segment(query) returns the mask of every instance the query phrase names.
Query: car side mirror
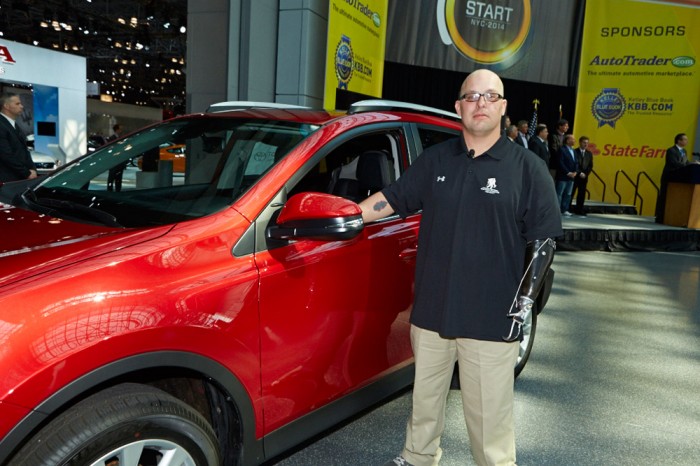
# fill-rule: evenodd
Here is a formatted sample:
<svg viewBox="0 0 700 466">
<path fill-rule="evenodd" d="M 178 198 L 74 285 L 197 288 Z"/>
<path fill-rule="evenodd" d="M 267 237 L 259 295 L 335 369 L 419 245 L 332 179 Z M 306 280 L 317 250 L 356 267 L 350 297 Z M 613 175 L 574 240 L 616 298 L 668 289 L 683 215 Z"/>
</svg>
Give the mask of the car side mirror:
<svg viewBox="0 0 700 466">
<path fill-rule="evenodd" d="M 325 240 L 348 240 L 358 235 L 363 229 L 362 211 L 356 203 L 340 197 L 322 193 L 306 192 L 292 196 L 285 204 L 280 212 L 275 225 L 269 226 L 266 233 L 269 239 L 282 240 L 304 239 Z"/>
</svg>

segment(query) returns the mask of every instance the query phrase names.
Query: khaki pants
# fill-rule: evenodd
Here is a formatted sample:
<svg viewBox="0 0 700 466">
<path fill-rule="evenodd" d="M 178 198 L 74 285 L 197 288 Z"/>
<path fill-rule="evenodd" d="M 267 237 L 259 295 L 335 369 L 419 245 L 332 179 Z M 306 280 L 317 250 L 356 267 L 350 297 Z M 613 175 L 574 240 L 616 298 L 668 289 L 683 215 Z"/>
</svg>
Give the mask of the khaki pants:
<svg viewBox="0 0 700 466">
<path fill-rule="evenodd" d="M 464 338 L 446 339 L 431 331 L 411 326 L 411 337 L 416 369 L 413 393 L 413 411 L 407 425 L 406 443 L 402 455 L 408 462 L 416 466 L 437 466 L 442 453 L 440 446 L 440 437 L 444 429 L 446 400 L 454 368 L 455 361 L 459 361 L 459 373 L 464 413 L 473 457 L 479 466 L 515 465 L 515 447 L 513 417 L 513 399 L 514 369 L 519 347 L 517 342 L 511 343 L 473 340 Z"/>
</svg>

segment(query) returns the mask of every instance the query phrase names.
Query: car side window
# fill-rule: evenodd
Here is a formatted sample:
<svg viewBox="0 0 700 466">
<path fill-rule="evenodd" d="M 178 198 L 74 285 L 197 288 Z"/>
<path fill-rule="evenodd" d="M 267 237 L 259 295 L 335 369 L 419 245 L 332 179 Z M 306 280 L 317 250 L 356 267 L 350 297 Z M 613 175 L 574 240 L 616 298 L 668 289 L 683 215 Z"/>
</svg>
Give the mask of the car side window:
<svg viewBox="0 0 700 466">
<path fill-rule="evenodd" d="M 423 125 L 417 125 L 417 129 L 419 138 L 418 156 L 424 150 L 434 145 L 461 135 L 458 130 L 451 130 L 447 128 L 443 128 L 431 127 Z"/>
<path fill-rule="evenodd" d="M 322 159 L 313 166 L 290 191 L 289 196 L 302 192 L 320 192 L 337 195 L 358 202 L 389 185 L 400 176 L 400 155 L 401 151 L 400 136 L 394 132 L 377 132 L 356 137 L 343 143 L 331 151 Z"/>
</svg>

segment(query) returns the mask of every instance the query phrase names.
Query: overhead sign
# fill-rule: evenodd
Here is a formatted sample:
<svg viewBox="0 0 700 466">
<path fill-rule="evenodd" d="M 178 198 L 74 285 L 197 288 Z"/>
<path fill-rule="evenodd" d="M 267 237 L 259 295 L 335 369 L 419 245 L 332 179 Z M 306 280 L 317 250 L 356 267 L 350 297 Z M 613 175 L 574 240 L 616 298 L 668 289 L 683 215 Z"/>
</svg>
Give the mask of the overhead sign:
<svg viewBox="0 0 700 466">
<path fill-rule="evenodd" d="M 21 83 L 41 84 L 84 91 L 86 79 L 86 58 L 33 46 L 0 39 L 0 79 Z"/>
<path fill-rule="evenodd" d="M 575 29 L 581 9 L 580 2 L 551 0 L 398 0 L 389 2 L 386 57 L 389 62 L 468 73 L 479 68 L 492 68 L 503 78 L 564 86 L 570 85 L 570 62 L 577 35 Z"/>
<path fill-rule="evenodd" d="M 521 56 L 530 35 L 532 16 L 530 0 L 507 0 L 496 3 L 469 0 L 438 0 L 436 13 L 438 30 L 442 41 L 445 45 L 451 45 L 466 58 L 480 64 L 493 65 L 497 68 L 504 68 L 514 63 Z"/>
</svg>

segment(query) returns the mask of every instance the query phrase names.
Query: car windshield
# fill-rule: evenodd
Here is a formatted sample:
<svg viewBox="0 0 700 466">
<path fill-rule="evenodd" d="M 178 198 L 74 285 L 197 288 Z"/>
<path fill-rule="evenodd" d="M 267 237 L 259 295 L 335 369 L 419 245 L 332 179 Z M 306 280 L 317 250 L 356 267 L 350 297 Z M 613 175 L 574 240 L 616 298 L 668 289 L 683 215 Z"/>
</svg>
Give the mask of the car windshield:
<svg viewBox="0 0 700 466">
<path fill-rule="evenodd" d="M 205 216 L 229 206 L 252 186 L 301 141 L 315 130 L 318 126 L 294 122 L 232 118 L 228 117 L 201 116 L 171 120 L 143 130 L 102 148 L 68 165 L 31 190 L 27 190 L 21 197 L 27 208 L 60 218 L 119 227 L 138 227 L 162 225 Z"/>
</svg>

